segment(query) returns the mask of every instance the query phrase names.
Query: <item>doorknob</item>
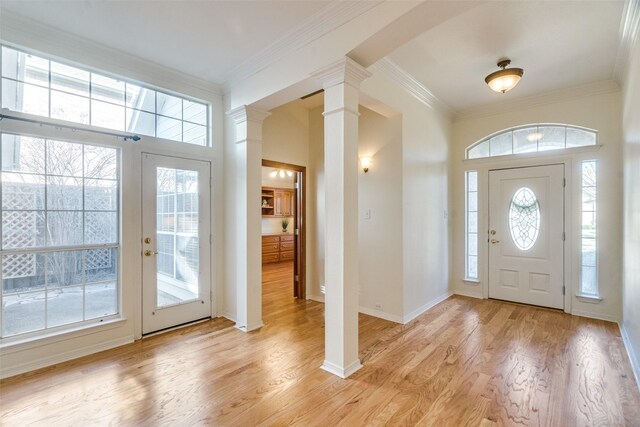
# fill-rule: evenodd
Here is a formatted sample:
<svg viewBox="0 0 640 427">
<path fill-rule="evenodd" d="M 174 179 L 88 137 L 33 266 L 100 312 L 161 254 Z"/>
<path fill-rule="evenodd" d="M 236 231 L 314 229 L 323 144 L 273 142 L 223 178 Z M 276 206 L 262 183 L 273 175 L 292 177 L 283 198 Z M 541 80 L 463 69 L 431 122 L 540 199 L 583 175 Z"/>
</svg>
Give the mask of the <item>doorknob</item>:
<svg viewBox="0 0 640 427">
<path fill-rule="evenodd" d="M 158 251 L 145 250 L 144 253 L 145 256 L 151 256 L 152 254 L 154 255 L 158 254 Z"/>
<path fill-rule="evenodd" d="M 151 243 L 151 238 L 149 237 L 145 237 L 144 239 L 144 243 L 149 244 Z"/>
<path fill-rule="evenodd" d="M 491 239 L 490 243 L 491 242 L 493 244 L 499 243 L 500 241 L 495 239 Z"/>
</svg>

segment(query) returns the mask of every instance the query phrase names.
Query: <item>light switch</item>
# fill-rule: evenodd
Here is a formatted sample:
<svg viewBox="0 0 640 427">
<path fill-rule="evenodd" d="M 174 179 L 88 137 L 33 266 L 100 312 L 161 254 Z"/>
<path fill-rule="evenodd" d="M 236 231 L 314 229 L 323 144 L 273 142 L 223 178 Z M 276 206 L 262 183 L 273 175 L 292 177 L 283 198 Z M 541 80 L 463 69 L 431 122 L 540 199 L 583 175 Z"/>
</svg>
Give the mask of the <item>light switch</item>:
<svg viewBox="0 0 640 427">
<path fill-rule="evenodd" d="M 366 209 L 364 215 L 364 219 L 366 220 L 370 220 L 371 218 L 371 209 Z"/>
</svg>

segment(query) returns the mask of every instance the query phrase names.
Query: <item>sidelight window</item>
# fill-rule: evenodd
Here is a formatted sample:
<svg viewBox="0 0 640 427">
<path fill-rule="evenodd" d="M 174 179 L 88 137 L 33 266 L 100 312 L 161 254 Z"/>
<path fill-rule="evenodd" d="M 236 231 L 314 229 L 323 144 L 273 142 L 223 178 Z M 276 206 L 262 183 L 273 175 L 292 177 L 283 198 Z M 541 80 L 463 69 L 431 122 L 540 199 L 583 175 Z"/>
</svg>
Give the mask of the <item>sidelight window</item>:
<svg viewBox="0 0 640 427">
<path fill-rule="evenodd" d="M 465 173 L 466 195 L 466 209 L 465 214 L 466 244 L 465 278 L 471 280 L 478 280 L 478 175 L 477 171 L 468 171 Z"/>
<path fill-rule="evenodd" d="M 598 274 L 597 261 L 598 257 L 597 248 L 597 161 L 586 161 L 581 164 L 581 204 L 582 208 L 581 229 L 581 258 L 580 287 L 581 293 L 585 295 L 598 296 Z"/>
</svg>

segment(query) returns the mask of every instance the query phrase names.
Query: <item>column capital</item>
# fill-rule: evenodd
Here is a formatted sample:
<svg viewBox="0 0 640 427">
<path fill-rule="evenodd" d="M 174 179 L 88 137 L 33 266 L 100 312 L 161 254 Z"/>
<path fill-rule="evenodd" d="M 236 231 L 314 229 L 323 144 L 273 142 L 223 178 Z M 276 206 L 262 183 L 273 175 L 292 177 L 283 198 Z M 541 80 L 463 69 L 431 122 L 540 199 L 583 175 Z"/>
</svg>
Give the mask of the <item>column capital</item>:
<svg viewBox="0 0 640 427">
<path fill-rule="evenodd" d="M 354 60 L 346 56 L 339 60 L 320 69 L 312 74 L 317 80 L 321 81 L 324 89 L 343 83 L 349 84 L 354 87 L 358 88 L 362 81 L 371 76 L 372 74 Z"/>
<path fill-rule="evenodd" d="M 242 105 L 226 112 L 227 115 L 233 119 L 236 125 L 246 122 L 252 122 L 262 124 L 265 119 L 272 114 L 268 111 L 251 106 L 246 105 Z"/>
</svg>

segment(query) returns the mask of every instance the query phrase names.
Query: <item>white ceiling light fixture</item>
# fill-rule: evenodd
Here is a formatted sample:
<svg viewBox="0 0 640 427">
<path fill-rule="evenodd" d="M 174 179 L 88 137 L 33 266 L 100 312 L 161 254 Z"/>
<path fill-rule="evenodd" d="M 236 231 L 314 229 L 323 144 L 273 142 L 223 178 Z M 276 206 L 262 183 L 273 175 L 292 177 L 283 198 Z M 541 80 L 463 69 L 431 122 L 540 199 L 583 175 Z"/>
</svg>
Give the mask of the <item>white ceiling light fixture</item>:
<svg viewBox="0 0 640 427">
<path fill-rule="evenodd" d="M 281 169 L 277 170 L 273 170 L 270 174 L 269 173 L 270 177 L 274 178 L 278 176 L 281 178 L 285 178 L 285 176 L 290 177 L 291 177 L 293 176 L 293 172 L 289 170 L 286 170 Z"/>
<path fill-rule="evenodd" d="M 518 84 L 524 73 L 524 70 L 520 68 L 513 68 L 509 69 L 505 68 L 512 62 L 510 60 L 505 58 L 500 60 L 497 64 L 497 66 L 502 68 L 501 70 L 491 73 L 485 79 L 485 81 L 492 90 L 496 92 L 504 93 L 514 88 Z"/>
</svg>

